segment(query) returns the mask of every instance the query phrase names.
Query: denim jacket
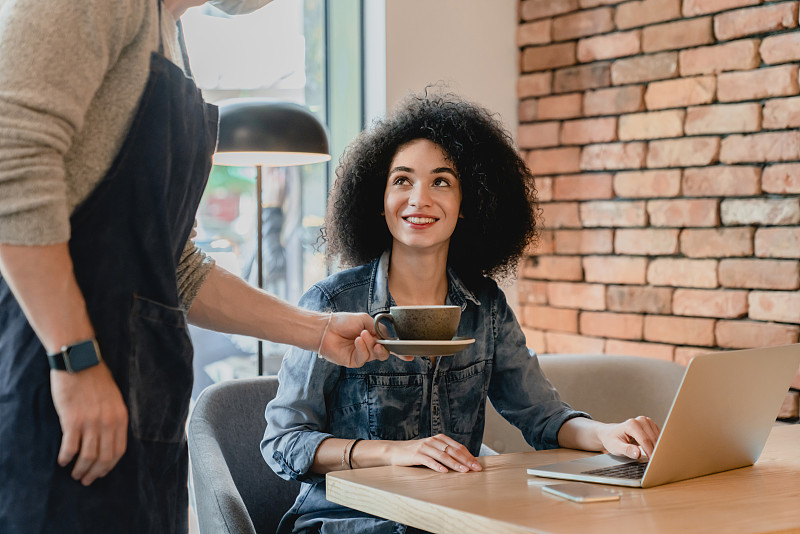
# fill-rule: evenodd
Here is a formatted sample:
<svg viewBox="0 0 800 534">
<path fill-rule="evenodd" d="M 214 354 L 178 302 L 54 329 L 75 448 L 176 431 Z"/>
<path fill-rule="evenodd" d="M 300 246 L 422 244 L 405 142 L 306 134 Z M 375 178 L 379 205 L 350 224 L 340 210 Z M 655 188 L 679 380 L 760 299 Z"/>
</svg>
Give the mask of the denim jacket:
<svg viewBox="0 0 800 534">
<path fill-rule="evenodd" d="M 327 437 L 391 440 L 411 440 L 443 433 L 463 444 L 477 457 L 483 436 L 487 395 L 499 413 L 521 430 L 527 442 L 538 449 L 558 448 L 557 434 L 562 424 L 571 417 L 586 416 L 565 404 L 543 374 L 535 354 L 527 348 L 523 332 L 503 294 L 494 281 L 484 278 L 474 290 L 467 289 L 452 270 L 448 270 L 448 304 L 461 306 L 462 313 L 456 336 L 475 337 L 475 343 L 453 356 L 438 357 L 434 366 L 429 358 L 419 357 L 408 363 L 392 356 L 386 362 L 372 361 L 360 368 L 348 369 L 317 357 L 313 352 L 293 348 L 286 354 L 279 375 L 280 388 L 266 410 L 267 427 L 261 445 L 262 456 L 280 477 L 304 482 L 296 503 L 283 519 L 282 531 L 322 528 L 320 532 L 404 532 L 406 527 L 328 502 L 325 498 L 324 476 L 309 473 L 318 446 Z M 388 291 L 389 252 L 371 263 L 337 273 L 312 287 L 301 299 L 300 306 L 319 311 L 367 312 L 372 316 L 386 311 L 395 303 Z"/>
</svg>

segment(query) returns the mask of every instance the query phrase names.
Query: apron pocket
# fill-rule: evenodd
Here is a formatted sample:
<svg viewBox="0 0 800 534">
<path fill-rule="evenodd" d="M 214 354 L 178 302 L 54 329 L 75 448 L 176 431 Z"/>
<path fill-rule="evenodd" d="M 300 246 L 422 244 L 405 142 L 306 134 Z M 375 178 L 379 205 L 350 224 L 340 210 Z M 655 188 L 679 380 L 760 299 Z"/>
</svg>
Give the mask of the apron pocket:
<svg viewBox="0 0 800 534">
<path fill-rule="evenodd" d="M 141 440 L 174 443 L 179 442 L 183 439 L 193 380 L 192 361 L 193 353 L 184 313 L 181 309 L 166 306 L 135 295 L 131 317 L 132 353 L 129 362 L 130 379 L 129 384 L 129 417 L 132 434 Z"/>
</svg>

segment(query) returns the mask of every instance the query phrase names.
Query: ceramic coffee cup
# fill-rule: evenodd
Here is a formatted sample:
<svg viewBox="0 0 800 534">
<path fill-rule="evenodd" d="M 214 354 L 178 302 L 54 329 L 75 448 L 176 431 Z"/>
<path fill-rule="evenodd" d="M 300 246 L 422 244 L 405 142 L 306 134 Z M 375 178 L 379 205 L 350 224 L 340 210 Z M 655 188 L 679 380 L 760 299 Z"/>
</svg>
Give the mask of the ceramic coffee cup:
<svg viewBox="0 0 800 534">
<path fill-rule="evenodd" d="M 394 306 L 390 308 L 390 313 L 382 313 L 377 315 L 374 320 L 374 327 L 380 339 L 425 340 L 451 340 L 457 331 L 461 310 L 460 306 L 440 305 L 431 305 L 429 306 Z M 380 323 L 384 321 L 392 325 L 398 337 L 394 338 L 386 337 Z"/>
</svg>

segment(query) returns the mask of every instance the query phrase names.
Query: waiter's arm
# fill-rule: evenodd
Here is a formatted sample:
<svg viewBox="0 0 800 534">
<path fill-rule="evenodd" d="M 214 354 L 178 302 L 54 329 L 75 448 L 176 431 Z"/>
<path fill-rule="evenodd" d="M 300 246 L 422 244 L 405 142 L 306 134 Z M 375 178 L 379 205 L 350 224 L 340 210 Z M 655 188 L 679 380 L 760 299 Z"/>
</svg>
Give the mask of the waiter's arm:
<svg viewBox="0 0 800 534">
<path fill-rule="evenodd" d="M 62 371 L 50 370 L 52 397 L 64 433 L 57 462 L 64 467 L 78 455 L 71 475 L 86 485 L 110 472 L 126 449 L 128 414 L 118 387 L 105 364 L 100 364 L 73 374 Z M 48 353 L 55 352 L 63 346 L 94 337 L 94 331 L 88 316 L 84 299 L 73 274 L 73 267 L 67 243 L 44 246 L 24 246 L 0 244 L 0 271 L 8 284 L 39 339 Z"/>
<path fill-rule="evenodd" d="M 240 334 L 292 345 L 315 352 L 319 350 L 322 339 L 322 356 L 335 363 L 349 367 L 358 367 L 371 360 L 386 360 L 390 354 L 378 343 L 374 333 L 372 317 L 365 313 L 334 313 L 328 326 L 329 315 L 303 309 L 292 305 L 248 284 L 242 279 L 215 265 L 192 302 L 188 315 L 190 322 L 201 327 L 222 332 Z"/>
</svg>

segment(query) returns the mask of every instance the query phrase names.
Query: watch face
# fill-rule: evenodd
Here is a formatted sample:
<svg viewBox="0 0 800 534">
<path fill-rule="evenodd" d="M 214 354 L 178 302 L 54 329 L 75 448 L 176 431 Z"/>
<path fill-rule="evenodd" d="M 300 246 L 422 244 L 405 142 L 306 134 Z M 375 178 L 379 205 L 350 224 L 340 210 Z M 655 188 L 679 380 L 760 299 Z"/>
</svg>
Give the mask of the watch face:
<svg viewBox="0 0 800 534">
<path fill-rule="evenodd" d="M 68 349 L 68 356 L 67 363 L 68 369 L 72 372 L 76 372 L 98 364 L 100 361 L 100 356 L 94 340 L 88 340 L 73 346 Z"/>
</svg>

